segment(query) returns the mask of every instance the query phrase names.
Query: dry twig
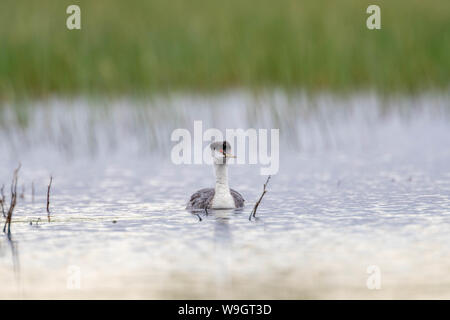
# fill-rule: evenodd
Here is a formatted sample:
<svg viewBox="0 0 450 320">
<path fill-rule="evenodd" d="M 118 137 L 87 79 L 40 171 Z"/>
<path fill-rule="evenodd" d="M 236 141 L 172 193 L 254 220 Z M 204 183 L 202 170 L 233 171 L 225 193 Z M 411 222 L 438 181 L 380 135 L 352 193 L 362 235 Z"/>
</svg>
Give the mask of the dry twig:
<svg viewBox="0 0 450 320">
<path fill-rule="evenodd" d="M 0 204 L 2 211 L 3 217 L 6 218 L 6 215 L 4 207 L 5 201 L 4 189 L 4 185 L 2 185 L 2 188 L 0 190 Z"/>
<path fill-rule="evenodd" d="M 49 208 L 50 202 L 50 191 L 52 183 L 52 175 L 50 178 L 49 186 L 48 184 L 47 200 L 47 208 L 48 220 L 50 223 L 50 212 Z"/>
<path fill-rule="evenodd" d="M 10 234 L 11 221 L 13 212 L 16 204 L 17 196 L 17 191 L 18 173 L 21 167 L 21 166 L 20 162 L 18 168 L 14 170 L 14 172 L 12 181 L 11 186 L 11 201 L 9 209 L 7 214 L 6 219 L 3 230 L 4 233 L 6 231 L 6 227 L 8 224 L 8 234 Z"/>
<path fill-rule="evenodd" d="M 266 188 L 271 177 L 270 175 L 269 175 L 263 187 L 263 191 L 260 197 L 256 203 L 251 213 L 250 214 L 249 219 L 251 222 L 251 218 L 256 216 L 256 212 L 259 205 L 263 197 L 266 193 L 267 192 Z"/>
</svg>

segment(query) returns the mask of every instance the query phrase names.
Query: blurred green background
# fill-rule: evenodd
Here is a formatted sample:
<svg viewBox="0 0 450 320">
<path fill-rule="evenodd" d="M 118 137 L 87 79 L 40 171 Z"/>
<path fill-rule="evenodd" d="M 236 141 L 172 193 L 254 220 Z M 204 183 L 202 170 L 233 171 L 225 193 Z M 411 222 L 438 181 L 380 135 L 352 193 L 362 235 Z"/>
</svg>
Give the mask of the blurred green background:
<svg viewBox="0 0 450 320">
<path fill-rule="evenodd" d="M 51 95 L 107 94 L 144 94 L 174 90 L 209 91 L 236 88 L 272 88 L 343 91 L 365 89 L 393 92 L 405 91 L 412 92 L 434 88 L 448 90 L 450 67 L 450 0 L 392 0 L 388 1 L 332 0 L 303 1 L 295 0 L 228 0 L 224 1 L 174 0 L 167 1 L 129 0 L 92 0 L 88 1 L 64 0 L 1 0 L 0 5 L 0 100 L 13 100 L 19 97 L 41 97 Z M 69 31 L 66 27 L 66 7 L 71 4 L 78 4 L 81 8 L 82 30 Z M 371 3 L 381 6 L 381 30 L 366 29 L 367 8 Z"/>
</svg>

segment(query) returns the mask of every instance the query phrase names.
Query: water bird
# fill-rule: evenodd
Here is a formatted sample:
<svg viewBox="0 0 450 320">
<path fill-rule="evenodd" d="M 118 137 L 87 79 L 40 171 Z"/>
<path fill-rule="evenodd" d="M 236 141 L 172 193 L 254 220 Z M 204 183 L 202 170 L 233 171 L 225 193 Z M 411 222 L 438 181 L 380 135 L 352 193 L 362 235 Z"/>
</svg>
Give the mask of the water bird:
<svg viewBox="0 0 450 320">
<path fill-rule="evenodd" d="M 229 209 L 242 208 L 244 205 L 244 199 L 240 193 L 233 189 L 229 188 L 228 181 L 228 177 L 227 158 L 237 158 L 228 152 L 232 149 L 228 141 L 212 142 L 210 146 L 215 171 L 216 181 L 215 188 L 207 188 L 201 189 L 192 194 L 188 203 L 186 209 L 192 211 L 214 209 Z"/>
</svg>

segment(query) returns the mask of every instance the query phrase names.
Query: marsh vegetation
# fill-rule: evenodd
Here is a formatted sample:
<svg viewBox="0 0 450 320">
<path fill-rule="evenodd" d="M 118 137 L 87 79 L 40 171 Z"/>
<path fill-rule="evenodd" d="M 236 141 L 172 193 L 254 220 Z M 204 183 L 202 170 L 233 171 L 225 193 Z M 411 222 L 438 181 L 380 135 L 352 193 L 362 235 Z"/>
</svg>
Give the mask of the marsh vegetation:
<svg viewBox="0 0 450 320">
<path fill-rule="evenodd" d="M 251 89 L 280 87 L 289 89 L 328 90 L 364 90 L 371 89 L 408 92 L 439 88 L 449 89 L 450 62 L 448 58 L 450 50 L 450 3 L 446 0 L 412 0 L 376 1 L 382 9 L 382 29 L 374 32 L 365 27 L 367 2 L 346 0 L 340 1 L 327 0 L 309 1 L 285 0 L 231 1 L 153 1 L 135 0 L 131 1 L 111 0 L 106 2 L 77 0 L 82 13 L 82 30 L 70 31 L 65 28 L 66 8 L 72 1 L 41 0 L 37 2 L 9 0 L 2 0 L 0 6 L 0 99 L 17 99 L 24 96 L 72 95 L 87 94 L 97 95 L 110 94 L 118 96 L 178 90 L 199 92 L 245 87 Z"/>
</svg>

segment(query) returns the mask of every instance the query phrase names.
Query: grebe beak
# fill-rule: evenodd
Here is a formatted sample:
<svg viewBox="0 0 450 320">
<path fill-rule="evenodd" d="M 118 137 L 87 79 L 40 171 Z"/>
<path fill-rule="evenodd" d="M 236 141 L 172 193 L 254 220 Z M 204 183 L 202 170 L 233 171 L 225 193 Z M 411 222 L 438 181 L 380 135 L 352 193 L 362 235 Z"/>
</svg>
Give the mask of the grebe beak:
<svg viewBox="0 0 450 320">
<path fill-rule="evenodd" d="M 226 156 L 224 157 L 233 158 L 238 158 L 236 156 L 225 152 L 223 154 Z"/>
</svg>

